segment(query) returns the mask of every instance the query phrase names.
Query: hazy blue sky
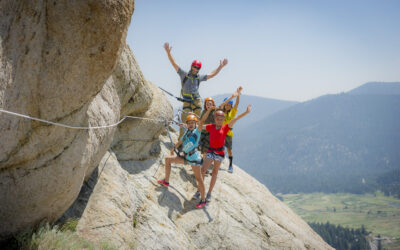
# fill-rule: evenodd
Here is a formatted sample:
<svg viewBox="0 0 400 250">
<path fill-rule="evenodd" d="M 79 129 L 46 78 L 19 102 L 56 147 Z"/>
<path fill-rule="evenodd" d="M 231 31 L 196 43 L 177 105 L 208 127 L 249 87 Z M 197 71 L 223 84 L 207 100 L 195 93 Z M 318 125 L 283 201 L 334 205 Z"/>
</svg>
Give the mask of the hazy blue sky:
<svg viewBox="0 0 400 250">
<path fill-rule="evenodd" d="M 180 80 L 170 64 L 163 48 L 163 43 L 167 41 L 173 46 L 172 53 L 178 64 L 188 70 L 193 59 L 200 59 L 204 65 L 200 73 L 207 73 L 217 67 L 220 59 L 228 57 L 229 63 L 218 76 L 202 84 L 200 90 L 202 97 L 231 92 L 239 85 L 243 85 L 245 94 L 281 99 L 303 101 L 325 94 L 347 91 L 369 81 L 400 81 L 400 1 L 370 1 L 366 0 L 354 1 L 346 0 L 296 1 L 216 0 L 212 1 L 136 0 L 134 12 L 127 40 L 133 51 L 146 78 L 155 84 L 178 94 L 180 89 Z"/>
</svg>

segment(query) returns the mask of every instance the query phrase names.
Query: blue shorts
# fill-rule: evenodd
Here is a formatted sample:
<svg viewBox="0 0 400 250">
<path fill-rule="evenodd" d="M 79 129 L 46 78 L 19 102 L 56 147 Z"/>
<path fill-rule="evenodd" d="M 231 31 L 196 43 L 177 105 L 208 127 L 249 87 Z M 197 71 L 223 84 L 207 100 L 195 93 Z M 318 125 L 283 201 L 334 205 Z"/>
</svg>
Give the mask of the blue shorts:
<svg viewBox="0 0 400 250">
<path fill-rule="evenodd" d="M 206 154 L 206 158 L 214 160 L 221 162 L 224 160 L 224 157 L 221 155 L 210 152 Z"/>
<path fill-rule="evenodd" d="M 188 164 L 194 166 L 201 166 L 202 164 L 202 159 L 201 155 L 199 151 L 197 151 L 191 155 L 186 155 L 185 162 L 185 164 Z"/>
</svg>

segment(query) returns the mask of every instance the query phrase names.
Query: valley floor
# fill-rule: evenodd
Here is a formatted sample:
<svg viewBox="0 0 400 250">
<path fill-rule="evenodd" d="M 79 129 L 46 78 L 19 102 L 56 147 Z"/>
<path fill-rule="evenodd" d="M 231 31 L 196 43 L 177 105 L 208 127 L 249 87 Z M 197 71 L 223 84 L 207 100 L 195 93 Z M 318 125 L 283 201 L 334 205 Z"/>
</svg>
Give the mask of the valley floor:
<svg viewBox="0 0 400 250">
<path fill-rule="evenodd" d="M 308 222 L 320 222 L 324 223 L 328 221 L 333 224 L 339 224 L 345 227 L 356 228 L 360 228 L 363 224 L 374 236 L 379 235 L 390 238 L 393 243 L 385 246 L 391 249 L 400 249 L 400 199 L 385 196 L 378 192 L 374 194 L 365 194 L 359 195 L 346 193 L 330 194 L 320 193 L 298 194 L 292 194 L 276 195 L 282 197 L 284 202 L 301 217 Z"/>
</svg>

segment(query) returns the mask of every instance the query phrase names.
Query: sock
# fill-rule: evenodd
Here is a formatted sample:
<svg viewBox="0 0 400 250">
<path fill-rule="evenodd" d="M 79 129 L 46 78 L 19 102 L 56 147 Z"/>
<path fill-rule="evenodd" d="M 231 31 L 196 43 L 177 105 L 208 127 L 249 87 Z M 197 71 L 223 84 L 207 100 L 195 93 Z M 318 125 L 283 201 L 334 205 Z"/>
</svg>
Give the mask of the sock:
<svg viewBox="0 0 400 250">
<path fill-rule="evenodd" d="M 229 166 L 232 166 L 233 156 L 229 156 Z"/>
</svg>

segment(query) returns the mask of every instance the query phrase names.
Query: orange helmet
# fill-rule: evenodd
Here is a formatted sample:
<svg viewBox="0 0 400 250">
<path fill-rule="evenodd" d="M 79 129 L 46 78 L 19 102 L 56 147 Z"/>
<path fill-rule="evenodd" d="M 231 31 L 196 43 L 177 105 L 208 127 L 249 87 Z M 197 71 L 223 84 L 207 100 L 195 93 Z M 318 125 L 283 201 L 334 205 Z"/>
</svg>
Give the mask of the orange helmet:
<svg viewBox="0 0 400 250">
<path fill-rule="evenodd" d="M 206 104 L 209 100 L 210 101 L 214 104 L 212 105 L 215 106 L 215 103 L 212 97 L 207 97 L 206 99 L 205 97 L 204 106 L 204 110 L 206 110 Z"/>
<path fill-rule="evenodd" d="M 196 116 L 192 114 L 189 114 L 186 119 L 186 123 L 190 122 L 188 121 L 193 121 L 197 122 L 198 120 Z"/>
</svg>

